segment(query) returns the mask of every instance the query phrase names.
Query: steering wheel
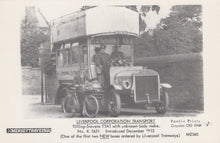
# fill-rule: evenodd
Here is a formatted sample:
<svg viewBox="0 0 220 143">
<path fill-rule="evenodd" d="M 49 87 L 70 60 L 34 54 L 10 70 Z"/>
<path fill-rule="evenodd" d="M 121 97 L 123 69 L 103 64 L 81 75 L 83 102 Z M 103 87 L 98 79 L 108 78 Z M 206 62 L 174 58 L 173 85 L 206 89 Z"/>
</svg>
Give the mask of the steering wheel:
<svg viewBox="0 0 220 143">
<path fill-rule="evenodd" d="M 115 66 L 123 66 L 127 63 L 124 62 L 126 61 L 122 59 L 117 57 L 118 58 L 112 59 L 112 65 Z"/>
</svg>

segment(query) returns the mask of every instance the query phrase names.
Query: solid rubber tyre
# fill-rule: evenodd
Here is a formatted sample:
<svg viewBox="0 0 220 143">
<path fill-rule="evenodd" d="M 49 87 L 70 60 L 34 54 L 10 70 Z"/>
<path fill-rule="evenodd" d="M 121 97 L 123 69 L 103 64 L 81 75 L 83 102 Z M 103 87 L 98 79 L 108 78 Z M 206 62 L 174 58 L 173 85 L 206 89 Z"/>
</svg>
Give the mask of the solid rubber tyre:
<svg viewBox="0 0 220 143">
<path fill-rule="evenodd" d="M 160 98 L 161 102 L 160 103 L 156 103 L 155 106 L 155 110 L 156 110 L 158 114 L 165 114 L 168 109 L 169 103 L 169 97 L 167 92 L 164 92 L 161 96 Z"/>
<path fill-rule="evenodd" d="M 108 109 L 111 116 L 114 117 L 118 117 L 120 113 L 121 107 L 121 103 L 120 96 L 115 90 L 111 90 L 109 94 L 110 98 L 108 105 Z"/>
</svg>

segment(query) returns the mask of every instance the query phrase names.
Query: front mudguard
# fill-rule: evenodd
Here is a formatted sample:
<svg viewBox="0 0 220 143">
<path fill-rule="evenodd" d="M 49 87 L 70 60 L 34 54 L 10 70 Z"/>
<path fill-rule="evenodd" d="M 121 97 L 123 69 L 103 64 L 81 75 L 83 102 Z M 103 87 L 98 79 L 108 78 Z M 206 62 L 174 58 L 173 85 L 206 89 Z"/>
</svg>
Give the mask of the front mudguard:
<svg viewBox="0 0 220 143">
<path fill-rule="evenodd" d="M 155 109 L 158 114 L 165 114 L 169 107 L 169 98 L 168 94 L 165 89 L 167 88 L 171 88 L 173 87 L 169 84 L 167 83 L 163 83 L 161 84 L 160 95 L 160 99 L 159 101 L 154 103 Z"/>
<path fill-rule="evenodd" d="M 161 83 L 160 86 L 161 84 L 161 88 L 172 88 L 172 85 L 168 83 Z"/>
</svg>

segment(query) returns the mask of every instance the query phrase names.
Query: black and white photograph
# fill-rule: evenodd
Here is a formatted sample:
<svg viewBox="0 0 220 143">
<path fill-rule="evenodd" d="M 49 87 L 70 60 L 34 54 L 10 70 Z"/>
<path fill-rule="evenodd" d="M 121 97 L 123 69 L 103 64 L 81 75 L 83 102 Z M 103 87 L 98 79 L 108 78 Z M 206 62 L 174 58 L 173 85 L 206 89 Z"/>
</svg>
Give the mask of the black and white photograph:
<svg viewBox="0 0 220 143">
<path fill-rule="evenodd" d="M 32 117 L 40 118 L 42 114 L 53 118 L 78 117 L 101 117 L 152 116 L 160 117 L 169 116 L 195 116 L 203 112 L 204 108 L 203 93 L 203 72 L 202 45 L 203 41 L 202 30 L 202 5 L 170 5 L 166 6 L 154 5 L 110 5 L 108 6 L 82 6 L 71 12 L 63 15 L 49 15 L 50 9 L 45 10 L 36 6 L 26 6 L 24 16 L 21 23 L 21 52 L 22 86 L 23 100 L 24 104 L 28 104 L 25 117 Z M 46 17 L 56 17 L 51 20 Z"/>
</svg>

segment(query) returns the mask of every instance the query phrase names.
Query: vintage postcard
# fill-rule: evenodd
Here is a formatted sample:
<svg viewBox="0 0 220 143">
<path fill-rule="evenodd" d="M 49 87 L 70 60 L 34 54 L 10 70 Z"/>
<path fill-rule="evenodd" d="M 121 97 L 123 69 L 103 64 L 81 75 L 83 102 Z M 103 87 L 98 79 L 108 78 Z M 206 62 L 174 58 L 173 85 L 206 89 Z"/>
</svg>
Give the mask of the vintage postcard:
<svg viewBox="0 0 220 143">
<path fill-rule="evenodd" d="M 219 15 L 218 0 L 209 2 L 199 1 L 163 2 L 165 1 L 152 2 L 140 1 L 135 3 L 128 1 L 115 2 L 111 1 L 107 2 L 49 1 L 23 1 L 19 3 L 15 1 L 0 1 L 0 7 L 2 51 L 0 56 L 3 67 L 1 72 L 2 78 L 2 101 L 1 106 L 2 118 L 0 124 L 0 140 L 7 142 L 66 142 L 151 142 L 155 143 L 168 142 L 206 142 L 211 140 L 215 143 L 220 141 L 217 135 L 217 129 L 219 129 L 218 102 L 218 75 L 219 71 L 218 46 L 217 41 L 219 37 Z"/>
</svg>

